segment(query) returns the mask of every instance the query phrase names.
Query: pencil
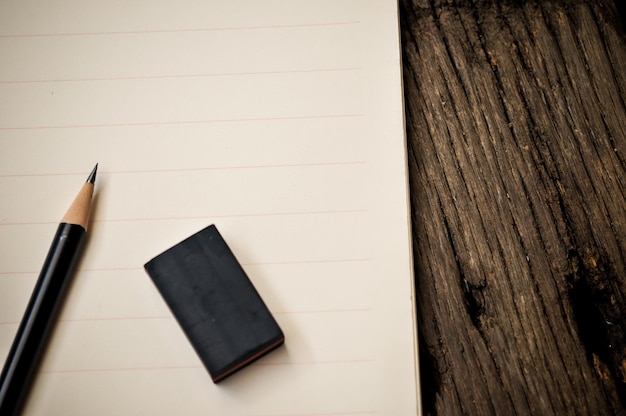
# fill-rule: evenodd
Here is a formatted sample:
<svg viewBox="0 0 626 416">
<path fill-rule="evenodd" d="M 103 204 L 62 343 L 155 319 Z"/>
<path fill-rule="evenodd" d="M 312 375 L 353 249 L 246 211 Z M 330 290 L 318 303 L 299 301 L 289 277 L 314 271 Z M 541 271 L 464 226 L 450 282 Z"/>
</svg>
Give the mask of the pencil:
<svg viewBox="0 0 626 416">
<path fill-rule="evenodd" d="M 0 378 L 0 416 L 8 416 L 16 414 L 20 408 L 35 368 L 44 349 L 45 341 L 50 330 L 70 273 L 77 258 L 86 231 L 98 164 L 96 164 L 59 225 L 14 340 L 4 365 Z"/>
</svg>

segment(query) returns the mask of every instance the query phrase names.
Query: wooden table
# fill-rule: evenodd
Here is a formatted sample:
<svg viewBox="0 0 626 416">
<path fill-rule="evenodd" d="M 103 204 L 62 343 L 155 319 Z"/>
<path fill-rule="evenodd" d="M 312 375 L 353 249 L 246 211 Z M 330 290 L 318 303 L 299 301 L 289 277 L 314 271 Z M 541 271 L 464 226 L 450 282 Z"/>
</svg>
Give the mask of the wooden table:
<svg viewBox="0 0 626 416">
<path fill-rule="evenodd" d="M 617 8 L 611 0 L 525 1 L 401 0 L 405 92 L 420 343 L 423 407 L 426 415 L 626 415 L 626 38 Z"/>
</svg>

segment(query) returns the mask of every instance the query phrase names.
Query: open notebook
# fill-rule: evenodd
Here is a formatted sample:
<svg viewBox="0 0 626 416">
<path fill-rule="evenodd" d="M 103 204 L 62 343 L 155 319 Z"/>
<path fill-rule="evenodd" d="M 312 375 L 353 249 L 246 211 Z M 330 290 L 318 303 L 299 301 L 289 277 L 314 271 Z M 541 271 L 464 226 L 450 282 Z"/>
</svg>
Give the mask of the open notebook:
<svg viewBox="0 0 626 416">
<path fill-rule="evenodd" d="M 57 224 L 95 162 L 99 167 L 89 238 L 25 409 L 28 415 L 320 415 L 418 415 L 419 399 L 403 118 L 397 3 L 384 0 L 178 1 L 11 0 L 0 3 L 0 296 L 0 361 L 4 361 Z M 285 333 L 287 344 L 215 386 L 143 268 L 144 262 L 209 224 L 216 224 Z"/>
</svg>

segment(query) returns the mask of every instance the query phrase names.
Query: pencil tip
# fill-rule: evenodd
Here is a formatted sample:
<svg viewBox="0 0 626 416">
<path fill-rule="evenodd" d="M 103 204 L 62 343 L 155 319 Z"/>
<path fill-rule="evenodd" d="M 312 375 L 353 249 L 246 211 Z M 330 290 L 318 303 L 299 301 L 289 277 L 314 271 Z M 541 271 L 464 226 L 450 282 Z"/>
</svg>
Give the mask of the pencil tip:
<svg viewBox="0 0 626 416">
<path fill-rule="evenodd" d="M 97 168 L 98 168 L 98 164 L 96 164 L 86 181 L 88 183 L 94 184 L 95 183 Z"/>
</svg>

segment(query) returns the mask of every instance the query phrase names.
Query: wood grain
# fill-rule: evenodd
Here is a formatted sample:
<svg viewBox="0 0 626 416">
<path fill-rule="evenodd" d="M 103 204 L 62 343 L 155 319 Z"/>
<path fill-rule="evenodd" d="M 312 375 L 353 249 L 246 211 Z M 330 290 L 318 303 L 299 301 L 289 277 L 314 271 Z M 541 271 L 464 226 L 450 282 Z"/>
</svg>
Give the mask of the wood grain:
<svg viewBox="0 0 626 416">
<path fill-rule="evenodd" d="M 418 305 L 424 413 L 428 415 L 626 415 L 626 41 L 616 6 L 610 1 L 449 1 L 401 0 L 405 92 Z"/>
</svg>

